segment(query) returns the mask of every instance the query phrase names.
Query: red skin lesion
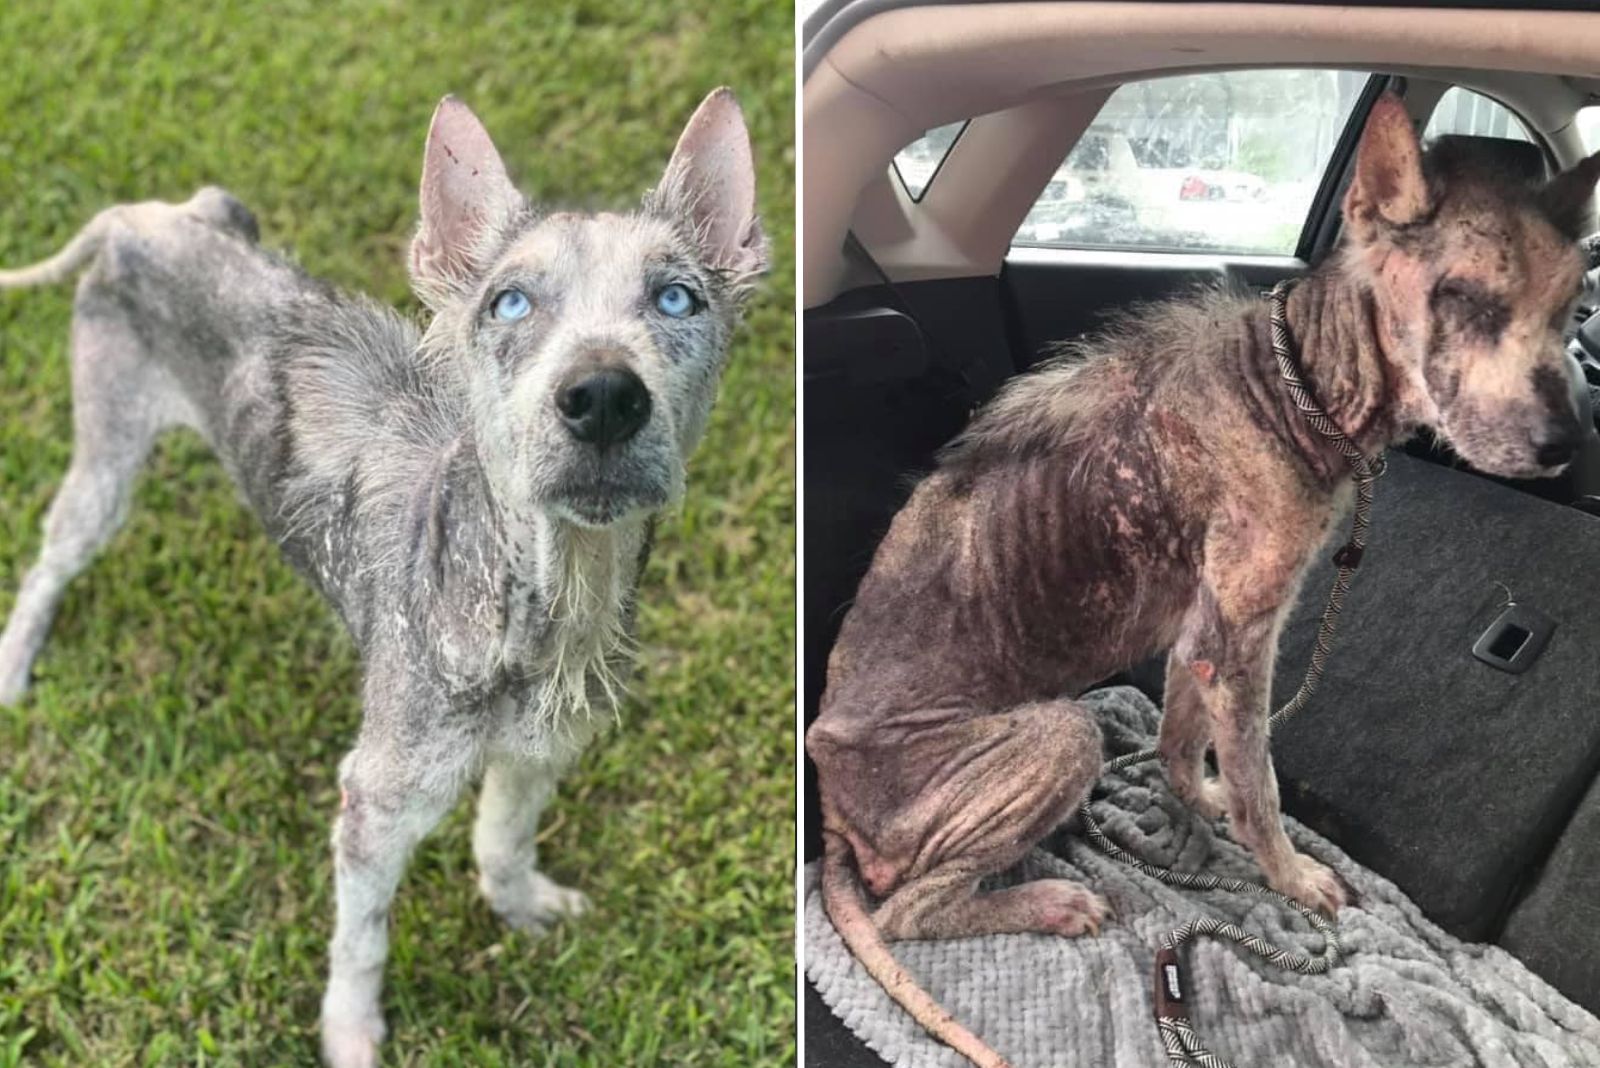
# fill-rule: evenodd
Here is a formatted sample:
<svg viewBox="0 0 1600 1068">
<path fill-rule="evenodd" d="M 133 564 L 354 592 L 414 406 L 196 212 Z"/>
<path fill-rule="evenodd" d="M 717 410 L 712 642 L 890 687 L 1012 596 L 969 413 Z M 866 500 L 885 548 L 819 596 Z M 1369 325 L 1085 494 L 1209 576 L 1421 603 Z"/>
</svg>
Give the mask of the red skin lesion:
<svg viewBox="0 0 1600 1068">
<path fill-rule="evenodd" d="M 1190 662 L 1190 670 L 1198 681 L 1203 684 L 1208 685 L 1214 680 L 1216 672 L 1215 665 L 1210 660 L 1202 659 L 1197 659 Z"/>
</svg>

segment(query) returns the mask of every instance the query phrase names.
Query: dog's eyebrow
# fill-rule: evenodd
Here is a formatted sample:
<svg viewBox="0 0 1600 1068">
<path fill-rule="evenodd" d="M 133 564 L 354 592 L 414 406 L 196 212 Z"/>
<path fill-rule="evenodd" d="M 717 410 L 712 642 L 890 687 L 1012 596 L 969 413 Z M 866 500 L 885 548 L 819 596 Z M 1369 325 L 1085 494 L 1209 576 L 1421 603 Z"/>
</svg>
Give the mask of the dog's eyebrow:
<svg viewBox="0 0 1600 1068">
<path fill-rule="evenodd" d="M 529 266 L 526 262 L 507 266 L 485 278 L 481 294 L 475 310 L 475 315 L 480 318 L 486 314 L 499 294 L 509 288 L 518 288 L 536 305 L 551 300 L 550 288 L 545 284 L 548 272 L 541 268 Z"/>
<path fill-rule="evenodd" d="M 668 249 L 648 254 L 644 259 L 644 264 L 647 269 L 681 272 L 698 278 L 700 273 L 695 262 L 690 258 L 675 250 Z"/>
<path fill-rule="evenodd" d="M 537 282 L 543 272 L 528 269 L 525 265 L 514 268 L 503 270 L 485 278 L 483 286 L 483 302 L 485 306 L 501 292 L 510 287 L 524 287 Z"/>
</svg>

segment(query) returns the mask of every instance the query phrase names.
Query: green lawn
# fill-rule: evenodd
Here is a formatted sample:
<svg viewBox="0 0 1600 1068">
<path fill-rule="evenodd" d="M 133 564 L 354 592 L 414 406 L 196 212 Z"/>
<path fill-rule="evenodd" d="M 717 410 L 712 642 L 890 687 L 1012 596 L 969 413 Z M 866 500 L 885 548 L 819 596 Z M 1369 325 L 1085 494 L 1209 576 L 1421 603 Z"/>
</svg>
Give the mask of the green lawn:
<svg viewBox="0 0 1600 1068">
<path fill-rule="evenodd" d="M 750 122 L 776 268 L 738 341 L 712 433 L 692 465 L 688 502 L 665 521 L 642 595 L 643 667 L 621 726 L 586 755 L 545 822 L 546 868 L 594 897 L 594 913 L 539 940 L 500 928 L 474 890 L 465 803 L 418 854 L 398 897 L 387 989 L 388 1064 L 780 1065 L 793 1062 L 794 556 L 792 9 L 766 0 L 723 0 L 694 15 L 656 3 L 213 3 L 9 0 L 0 4 L 0 264 L 26 263 L 52 252 L 98 209 L 118 200 L 183 198 L 207 181 L 225 185 L 258 212 L 266 243 L 293 250 L 311 272 L 412 308 L 403 271 L 423 135 L 436 99 L 455 91 L 485 119 L 518 182 L 535 196 L 585 204 L 629 205 L 655 180 L 695 103 L 718 83 L 736 87 Z M 71 588 L 26 703 L 0 713 L 0 1065 L 310 1064 L 331 911 L 328 834 L 337 803 L 335 767 L 358 725 L 357 658 L 329 610 L 284 566 L 196 438 L 170 437 L 143 479 L 131 520 L 103 558 Z M 70 456 L 66 346 L 70 288 L 0 295 L 0 613 L 39 546 L 38 524 Z"/>
</svg>

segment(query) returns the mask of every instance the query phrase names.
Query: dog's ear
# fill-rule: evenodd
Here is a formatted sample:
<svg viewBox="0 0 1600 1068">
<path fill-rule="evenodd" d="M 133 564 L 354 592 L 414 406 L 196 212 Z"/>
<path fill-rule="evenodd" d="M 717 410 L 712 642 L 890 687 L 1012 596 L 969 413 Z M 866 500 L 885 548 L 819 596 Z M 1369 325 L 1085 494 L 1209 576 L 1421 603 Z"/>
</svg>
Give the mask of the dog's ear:
<svg viewBox="0 0 1600 1068">
<path fill-rule="evenodd" d="M 653 199 L 659 207 L 686 220 L 694 230 L 702 254 L 712 267 L 729 273 L 737 281 L 749 282 L 768 266 L 768 244 L 756 214 L 754 162 L 742 112 L 731 90 L 721 87 L 705 97 L 684 130 Z"/>
<path fill-rule="evenodd" d="M 503 162 L 484 127 L 465 104 L 448 95 L 437 105 L 427 137 L 420 188 L 420 225 L 410 247 L 409 265 L 414 288 L 427 305 L 435 309 L 460 292 L 486 264 L 482 262 L 495 238 L 522 205 L 522 198 L 508 178 Z"/>
<path fill-rule="evenodd" d="M 1596 185 L 1600 180 L 1600 151 L 1551 179 L 1540 191 L 1538 197 L 1541 206 L 1554 225 L 1566 236 L 1574 240 L 1584 236 L 1586 231 L 1594 225 L 1592 198 Z"/>
<path fill-rule="evenodd" d="M 1357 150 L 1354 174 L 1344 201 L 1345 224 L 1357 241 L 1370 242 L 1382 226 L 1403 226 L 1424 219 L 1432 209 L 1432 199 L 1422 164 L 1421 150 L 1415 128 L 1399 97 L 1387 91 L 1374 104 Z"/>
</svg>

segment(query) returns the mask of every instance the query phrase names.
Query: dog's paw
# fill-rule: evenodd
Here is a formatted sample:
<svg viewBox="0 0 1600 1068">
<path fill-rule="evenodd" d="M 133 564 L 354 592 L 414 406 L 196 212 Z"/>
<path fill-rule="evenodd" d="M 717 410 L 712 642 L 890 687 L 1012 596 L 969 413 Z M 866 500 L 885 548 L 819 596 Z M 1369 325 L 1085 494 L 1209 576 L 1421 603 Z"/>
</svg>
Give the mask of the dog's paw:
<svg viewBox="0 0 1600 1068">
<path fill-rule="evenodd" d="M 1286 877 L 1271 881 L 1273 888 L 1306 906 L 1316 910 L 1331 918 L 1348 902 L 1344 883 L 1330 868 L 1303 854 L 1295 854 Z"/>
<path fill-rule="evenodd" d="M 369 1011 L 352 1011 L 325 1001 L 321 1025 L 322 1055 L 327 1068 L 376 1068 L 379 1063 L 378 1049 L 385 1035 L 385 1026 L 380 1012 L 375 1008 Z"/>
<path fill-rule="evenodd" d="M 564 919 L 576 918 L 589 910 L 592 905 L 586 895 L 579 891 L 561 886 L 540 872 L 532 870 L 526 878 L 519 879 L 510 885 L 492 885 L 485 881 L 482 888 L 494 912 L 513 928 L 533 934 L 543 933 L 548 927 Z"/>
<path fill-rule="evenodd" d="M 1029 884 L 1028 889 L 1038 896 L 1040 904 L 1041 931 L 1070 938 L 1088 934 L 1098 935 L 1102 925 L 1112 914 L 1111 907 L 1105 899 L 1072 881 L 1051 879 Z"/>
</svg>

